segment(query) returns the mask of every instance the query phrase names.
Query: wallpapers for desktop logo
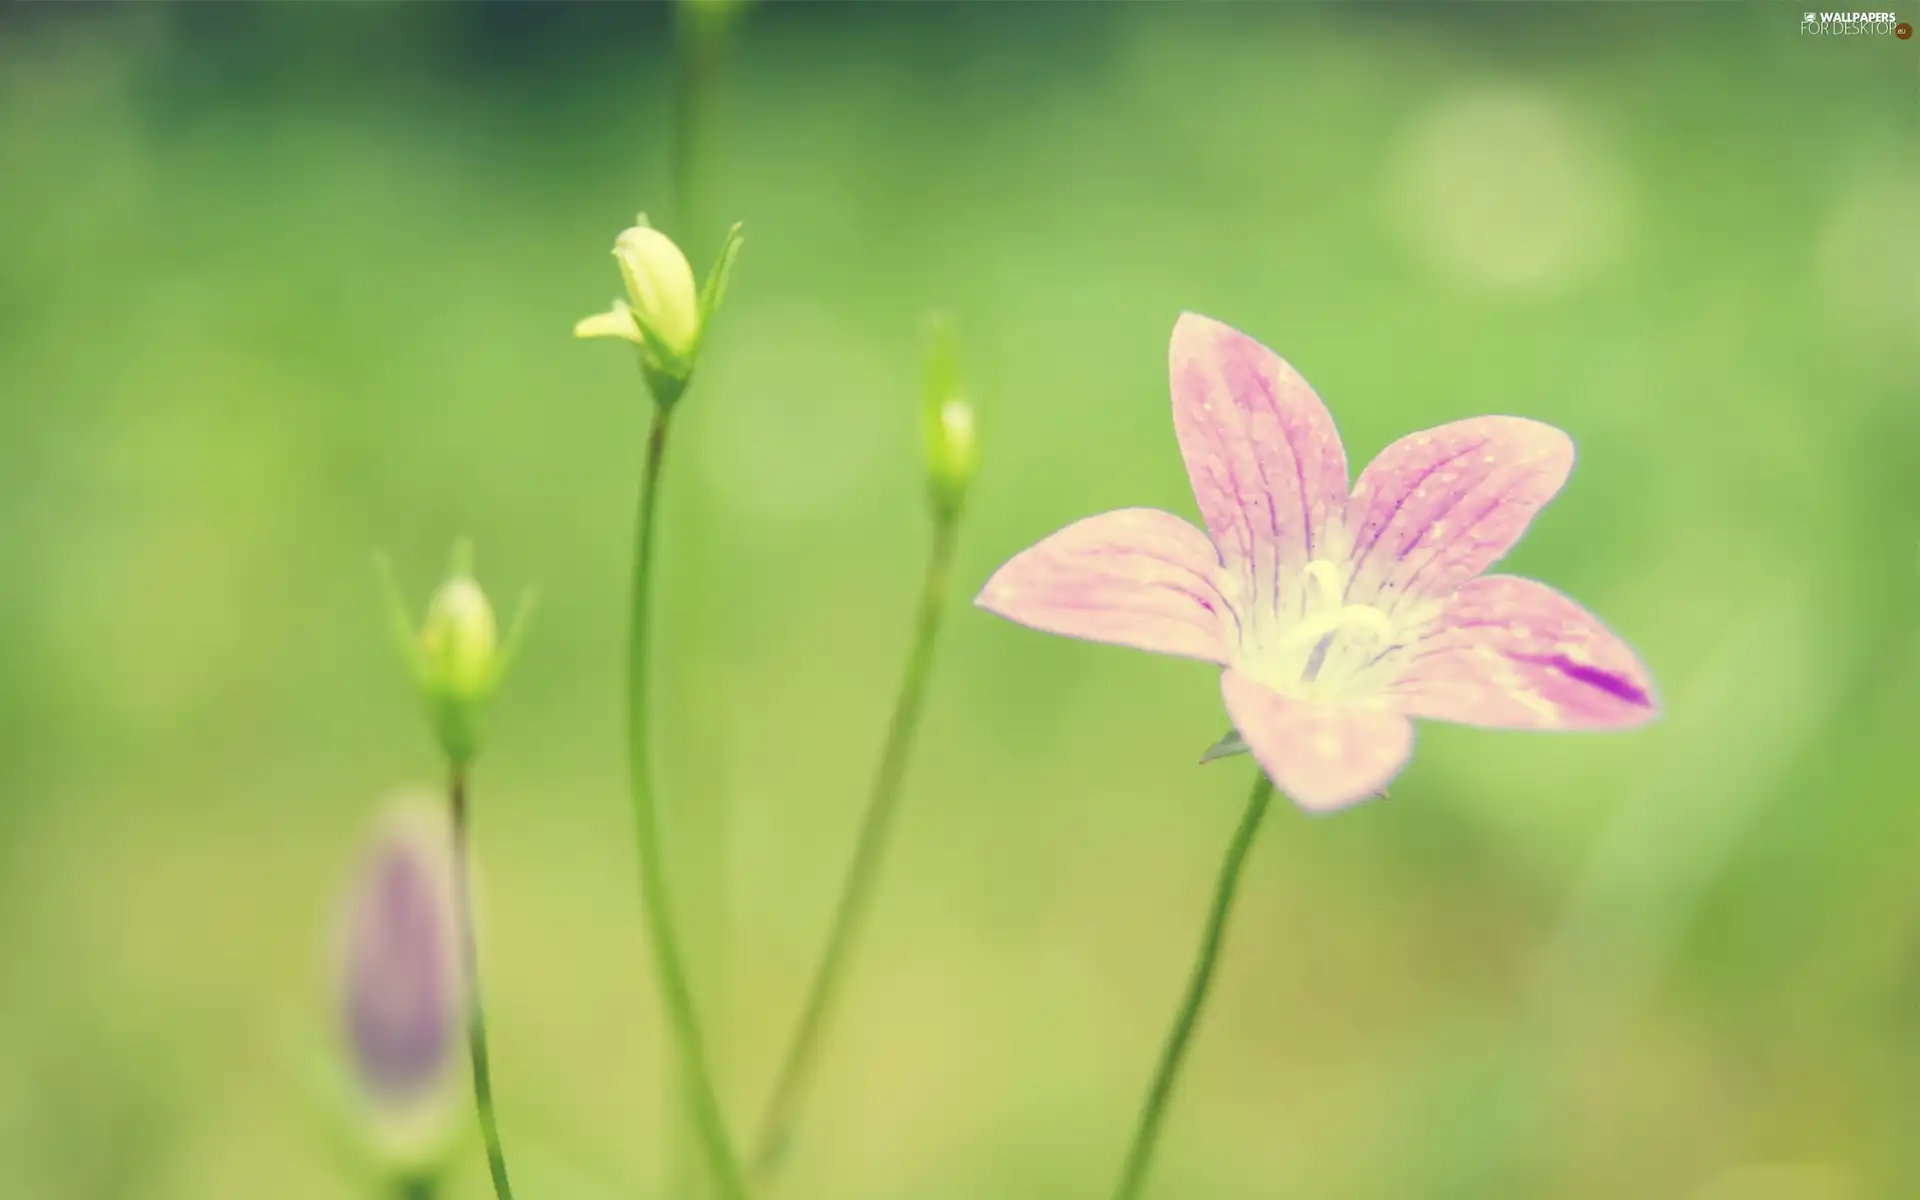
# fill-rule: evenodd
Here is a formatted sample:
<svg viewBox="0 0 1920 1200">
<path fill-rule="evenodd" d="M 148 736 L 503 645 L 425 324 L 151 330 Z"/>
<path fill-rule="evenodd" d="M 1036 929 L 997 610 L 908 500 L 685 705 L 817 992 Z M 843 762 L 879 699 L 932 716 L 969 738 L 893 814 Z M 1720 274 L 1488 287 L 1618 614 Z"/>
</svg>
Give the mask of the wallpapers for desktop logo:
<svg viewBox="0 0 1920 1200">
<path fill-rule="evenodd" d="M 1911 26 L 1898 21 L 1894 12 L 1804 12 L 1800 30 L 1803 35 L 1855 36 L 1893 34 L 1904 39 L 1911 35 Z"/>
</svg>

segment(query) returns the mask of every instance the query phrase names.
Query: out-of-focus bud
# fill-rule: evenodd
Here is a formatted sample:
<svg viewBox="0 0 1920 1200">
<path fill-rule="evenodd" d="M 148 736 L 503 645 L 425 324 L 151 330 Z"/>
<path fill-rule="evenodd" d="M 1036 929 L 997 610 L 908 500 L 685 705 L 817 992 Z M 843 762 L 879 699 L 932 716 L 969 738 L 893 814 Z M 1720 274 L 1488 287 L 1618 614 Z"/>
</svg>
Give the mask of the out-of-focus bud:
<svg viewBox="0 0 1920 1200">
<path fill-rule="evenodd" d="M 979 451 L 974 410 L 964 394 L 959 375 L 954 336 L 950 325 L 943 318 L 931 322 L 923 418 L 926 457 L 933 507 L 940 520 L 951 520 L 959 513 L 978 464 Z"/>
<path fill-rule="evenodd" d="M 697 287 L 691 267 L 678 246 L 664 234 L 642 223 L 624 230 L 616 240 L 614 253 L 626 284 L 631 311 L 648 346 L 663 359 L 663 369 L 674 363 L 690 364 L 701 328 Z"/>
<path fill-rule="evenodd" d="M 616 301 L 609 311 L 586 317 L 574 325 L 576 338 L 617 337 L 639 345 L 644 375 L 655 400 L 663 409 L 670 408 L 686 390 L 713 316 L 721 302 L 742 241 L 738 224 L 729 230 L 715 265 L 703 284 L 697 286 L 687 259 L 673 240 L 651 227 L 643 213 L 616 238 L 614 253 L 628 290 L 627 301 Z"/>
<path fill-rule="evenodd" d="M 431 598 L 419 635 L 421 659 L 425 669 L 424 683 L 430 691 L 466 703 L 482 703 L 490 696 L 495 683 L 498 649 L 497 629 L 491 604 L 477 583 L 469 577 L 456 576 L 447 580 Z"/>
<path fill-rule="evenodd" d="M 413 1168 L 445 1148 L 458 1128 L 465 992 L 460 967 L 449 824 L 442 807 L 425 793 L 397 798 L 378 822 L 344 894 L 336 972 L 343 1053 L 360 1102 L 365 1132 L 383 1159 L 396 1168 Z"/>
<path fill-rule="evenodd" d="M 748 6 L 750 0 L 678 0 L 677 15 L 694 47 L 704 52 L 709 52 L 725 39 L 731 28 Z"/>
<path fill-rule="evenodd" d="M 449 576 L 432 597 L 418 633 L 412 630 L 405 603 L 389 571 L 385 576 L 388 602 L 396 640 L 413 673 L 446 756 L 455 767 L 463 767 L 479 752 L 481 720 L 513 658 L 532 607 L 531 595 L 523 602 L 504 640 L 499 638 L 492 606 L 471 574 L 471 547 L 464 542 L 457 546 Z"/>
</svg>

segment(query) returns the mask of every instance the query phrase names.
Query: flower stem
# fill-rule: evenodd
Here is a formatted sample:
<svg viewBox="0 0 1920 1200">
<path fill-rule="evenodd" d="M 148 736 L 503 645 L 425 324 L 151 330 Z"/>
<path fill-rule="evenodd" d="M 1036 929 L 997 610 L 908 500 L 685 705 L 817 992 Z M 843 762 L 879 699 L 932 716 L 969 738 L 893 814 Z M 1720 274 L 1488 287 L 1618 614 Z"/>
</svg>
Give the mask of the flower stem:
<svg viewBox="0 0 1920 1200">
<path fill-rule="evenodd" d="M 1134 1200 L 1142 1191 L 1176 1078 L 1208 993 L 1244 861 L 1269 803 L 1273 787 L 1263 771 L 1258 776 L 1220 871 L 1199 954 L 1183 1002 L 1162 1051 L 1161 1057 L 1133 1139 L 1114 1200 Z"/>
<path fill-rule="evenodd" d="M 711 594 L 716 576 L 712 516 L 697 497 L 676 509 L 680 537 L 664 568 L 692 585 L 665 602 L 677 636 L 659 666 L 676 696 L 675 713 L 662 723 L 667 746 L 685 747 L 682 758 L 699 766 L 677 772 L 683 788 L 662 801 L 662 818 L 677 836 L 672 857 L 688 954 L 687 967 L 697 978 L 696 1002 L 709 1018 L 705 1048 L 711 1074 L 723 1074 L 727 1067 L 733 925 L 728 871 L 731 837 L 727 709 L 710 673 L 700 669 L 725 654 L 704 608 L 687 595 Z M 673 100 L 669 152 L 671 187 L 666 222 L 683 247 L 708 244 L 710 216 L 705 196 L 707 148 L 724 45 L 696 4 L 681 0 L 674 4 Z M 706 1165 L 709 1156 L 689 1111 L 695 1105 L 678 1070 L 665 1079 L 668 1127 L 665 1157 L 670 1191 L 686 1200 L 711 1200 L 720 1193 Z"/>
<path fill-rule="evenodd" d="M 798 1026 L 786 1054 L 764 1114 L 752 1164 L 756 1177 L 765 1179 L 777 1169 L 792 1141 L 799 1112 L 821 1045 L 826 1024 L 840 990 L 853 941 L 871 901 L 892 822 L 897 809 L 908 758 L 926 690 L 945 599 L 958 521 L 948 517 L 937 524 L 919 603 L 915 635 L 851 863 L 824 949 Z"/>
<path fill-rule="evenodd" d="M 705 229 L 697 228 L 703 164 L 698 152 L 705 140 L 701 135 L 712 109 L 712 95 L 718 76 L 724 41 L 710 25 L 701 25 L 701 16 L 690 3 L 676 4 L 675 21 L 674 113 L 671 148 L 673 203 L 670 217 L 683 244 L 704 242 Z"/>
<path fill-rule="evenodd" d="M 393 1181 L 391 1188 L 391 1200 L 437 1200 L 442 1190 L 438 1176 L 430 1171 L 405 1175 Z"/>
<path fill-rule="evenodd" d="M 486 1029 L 478 975 L 478 960 L 468 856 L 468 786 L 465 766 L 456 765 L 451 769 L 449 790 L 452 827 L 453 869 L 467 1006 L 467 1032 L 475 1105 L 492 1183 L 498 1200 L 513 1200 L 494 1107 Z"/>
<path fill-rule="evenodd" d="M 670 420 L 668 411 L 656 409 L 648 440 L 637 518 L 628 669 L 630 791 L 633 805 L 643 905 L 663 998 L 676 1044 L 681 1075 L 695 1130 L 720 1195 L 730 1200 L 742 1200 L 748 1193 L 716 1096 L 666 878 L 649 757 L 648 692 L 650 588 L 660 481 Z"/>
</svg>

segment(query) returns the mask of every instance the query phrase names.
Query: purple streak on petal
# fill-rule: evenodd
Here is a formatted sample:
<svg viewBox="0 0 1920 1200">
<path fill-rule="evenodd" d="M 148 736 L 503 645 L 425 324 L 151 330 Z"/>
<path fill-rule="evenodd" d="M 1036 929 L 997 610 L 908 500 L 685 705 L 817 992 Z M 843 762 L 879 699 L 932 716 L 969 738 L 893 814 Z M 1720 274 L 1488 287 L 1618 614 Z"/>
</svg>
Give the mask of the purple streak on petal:
<svg viewBox="0 0 1920 1200">
<path fill-rule="evenodd" d="M 1617 729 L 1642 724 L 1659 713 L 1651 675 L 1630 648 L 1579 604 L 1547 585 L 1512 576 L 1493 575 L 1470 581 L 1456 593 L 1389 694 L 1409 716 L 1488 727 L 1534 729 Z"/>
<path fill-rule="evenodd" d="M 1571 439 L 1554 427 L 1521 418 L 1491 416 L 1464 420 L 1411 435 L 1389 446 L 1362 472 L 1347 511 L 1356 541 L 1347 596 L 1357 604 L 1406 595 L 1443 596 L 1498 561 L 1517 542 L 1539 510 L 1561 489 L 1575 457 Z"/>
<path fill-rule="evenodd" d="M 1228 567 L 1242 574 L 1261 596 L 1272 596 L 1310 560 L 1322 554 L 1330 523 L 1341 518 L 1346 506 L 1348 477 L 1345 453 L 1332 418 L 1310 386 L 1283 359 L 1253 339 L 1211 319 L 1188 313 L 1181 316 L 1170 339 L 1169 362 L 1175 430 L 1203 520 Z"/>
<path fill-rule="evenodd" d="M 1549 668 L 1575 681 L 1600 690 L 1630 705 L 1645 707 L 1651 707 L 1651 698 L 1646 690 L 1620 674 L 1573 662 L 1563 655 L 1537 656 L 1514 653 L 1510 655 L 1517 661 Z"/>
<path fill-rule="evenodd" d="M 402 835 L 381 843 L 354 896 L 349 928 L 344 999 L 347 1029 L 357 1071 L 370 1092 L 386 1101 L 403 1102 L 430 1090 L 454 1051 L 458 983 L 452 975 L 450 900 L 422 845 Z"/>
<path fill-rule="evenodd" d="M 1357 491 L 1352 498 L 1354 514 L 1358 521 L 1353 556 L 1354 575 L 1360 574 L 1382 537 L 1394 524 L 1407 503 L 1435 473 L 1460 461 L 1470 454 L 1483 452 L 1485 443 L 1473 443 L 1450 451 L 1419 467 L 1400 486 L 1388 506 L 1384 500 L 1374 502 L 1362 491 Z M 1375 482 L 1363 471 L 1363 482 L 1370 491 Z M 1415 532 L 1416 539 L 1425 533 L 1427 526 L 1422 526 Z M 1396 552 L 1396 557 L 1403 557 L 1403 552 Z"/>
<path fill-rule="evenodd" d="M 1101 514 L 1070 525 L 1006 562 L 984 585 L 975 603 L 1003 617 L 1041 631 L 1218 663 L 1226 662 L 1229 633 L 1225 625 L 1240 620 L 1214 584 L 1219 558 L 1205 534 L 1173 515 L 1153 509 L 1135 508 Z"/>
<path fill-rule="evenodd" d="M 1413 749 L 1413 725 L 1399 713 L 1368 708 L 1323 705 L 1287 698 L 1231 668 L 1222 674 L 1222 693 L 1232 722 L 1271 781 L 1306 812 L 1330 812 L 1379 794 L 1404 767 Z"/>
</svg>

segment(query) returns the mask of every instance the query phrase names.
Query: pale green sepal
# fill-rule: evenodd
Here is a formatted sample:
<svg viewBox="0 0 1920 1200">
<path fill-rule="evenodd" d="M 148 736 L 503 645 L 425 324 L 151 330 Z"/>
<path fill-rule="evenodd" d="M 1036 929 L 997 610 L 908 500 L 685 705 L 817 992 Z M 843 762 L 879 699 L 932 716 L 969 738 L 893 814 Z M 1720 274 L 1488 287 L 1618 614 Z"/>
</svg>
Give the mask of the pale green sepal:
<svg viewBox="0 0 1920 1200">
<path fill-rule="evenodd" d="M 523 591 L 521 598 L 500 645 L 494 666 L 493 684 L 496 689 L 515 661 L 521 648 L 526 630 L 538 605 L 539 593 L 536 588 L 530 587 Z"/>
<path fill-rule="evenodd" d="M 641 353 L 642 374 L 651 395 L 662 412 L 670 411 L 686 390 L 691 376 L 691 370 L 678 372 L 661 368 L 648 357 L 644 346 Z"/>
<path fill-rule="evenodd" d="M 1201 765 L 1221 759 L 1249 753 L 1249 748 L 1237 731 L 1230 730 L 1204 752 L 1199 761 Z M 1388 789 L 1384 788 L 1373 794 L 1374 798 L 1389 798 Z"/>
<path fill-rule="evenodd" d="M 390 559 L 383 553 L 376 553 L 373 558 L 377 582 L 380 588 L 394 645 L 416 686 L 423 685 L 426 672 L 417 634 Z"/>
<path fill-rule="evenodd" d="M 699 303 L 699 341 L 703 342 L 712 317 L 723 301 L 737 257 L 744 242 L 741 223 L 736 222 L 729 228 L 712 269 L 702 286 Z"/>
<path fill-rule="evenodd" d="M 1205 751 L 1199 761 L 1202 765 L 1220 759 L 1249 753 L 1249 748 L 1236 731 L 1230 730 Z"/>
</svg>

